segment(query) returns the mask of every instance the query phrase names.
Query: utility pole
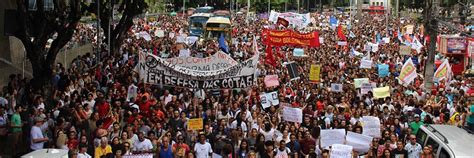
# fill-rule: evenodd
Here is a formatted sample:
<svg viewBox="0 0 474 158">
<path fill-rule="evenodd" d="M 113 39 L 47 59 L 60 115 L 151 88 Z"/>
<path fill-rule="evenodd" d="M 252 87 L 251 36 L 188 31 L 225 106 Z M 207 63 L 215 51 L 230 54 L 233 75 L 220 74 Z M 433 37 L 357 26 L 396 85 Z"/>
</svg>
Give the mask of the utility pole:
<svg viewBox="0 0 474 158">
<path fill-rule="evenodd" d="M 357 16 L 360 20 L 362 13 L 362 0 L 357 0 L 356 4 L 357 2 Z"/>
<path fill-rule="evenodd" d="M 436 44 L 438 32 L 437 30 L 438 28 L 438 23 L 436 19 L 438 15 L 438 11 L 437 9 L 439 4 L 439 0 L 427 0 L 425 3 L 424 23 L 424 27 L 425 27 L 430 39 L 428 50 L 428 55 L 426 63 L 425 61 L 424 80 L 425 92 L 430 93 L 432 89 L 433 85 L 434 69 L 434 60 L 436 53 Z"/>
<path fill-rule="evenodd" d="M 113 25 L 113 0 L 112 0 L 109 2 L 110 16 L 108 22 L 108 36 L 107 34 L 108 38 L 108 54 L 106 55 L 110 56 L 111 52 L 111 25 Z"/>
<path fill-rule="evenodd" d="M 96 40 L 98 49 L 97 62 L 101 61 L 100 60 L 101 54 L 102 49 L 101 51 L 101 45 L 102 39 L 100 37 L 100 32 L 101 34 L 100 28 L 101 30 L 100 23 L 100 4 L 101 0 L 97 0 L 97 18 L 96 16 L 97 20 L 97 42 Z"/>
<path fill-rule="evenodd" d="M 271 3 L 270 5 L 271 1 L 272 0 L 268 0 L 268 13 L 270 16 L 271 8 Z"/>
<path fill-rule="evenodd" d="M 297 0 L 297 12 L 300 13 L 300 0 Z"/>
<path fill-rule="evenodd" d="M 395 12 L 396 16 L 394 17 L 399 18 L 399 0 L 396 0 L 396 6 L 395 4 L 396 10 Z"/>
</svg>

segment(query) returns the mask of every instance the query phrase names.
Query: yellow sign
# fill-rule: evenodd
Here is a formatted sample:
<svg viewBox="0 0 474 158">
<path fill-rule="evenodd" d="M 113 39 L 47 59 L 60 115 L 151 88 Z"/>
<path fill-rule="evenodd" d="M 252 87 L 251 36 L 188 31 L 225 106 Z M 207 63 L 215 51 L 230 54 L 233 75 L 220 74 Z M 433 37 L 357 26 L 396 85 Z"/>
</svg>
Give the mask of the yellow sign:
<svg viewBox="0 0 474 158">
<path fill-rule="evenodd" d="M 187 122 L 187 126 L 188 130 L 202 130 L 203 128 L 203 119 L 201 118 L 196 118 L 194 119 L 189 119 Z"/>
<path fill-rule="evenodd" d="M 390 95 L 390 87 L 388 86 L 385 87 L 375 88 L 374 87 L 373 92 L 374 98 L 376 99 L 389 97 Z"/>
<path fill-rule="evenodd" d="M 309 80 L 313 82 L 319 82 L 320 80 L 320 72 L 321 66 L 319 65 L 311 65 L 310 72 Z"/>
</svg>

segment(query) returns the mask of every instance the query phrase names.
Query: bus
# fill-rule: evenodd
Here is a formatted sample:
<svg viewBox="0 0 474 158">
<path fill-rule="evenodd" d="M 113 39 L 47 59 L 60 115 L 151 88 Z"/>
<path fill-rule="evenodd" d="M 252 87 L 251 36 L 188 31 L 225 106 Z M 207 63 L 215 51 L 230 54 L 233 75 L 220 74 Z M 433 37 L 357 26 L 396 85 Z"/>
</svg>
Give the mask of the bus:
<svg viewBox="0 0 474 158">
<path fill-rule="evenodd" d="M 222 17 L 231 18 L 231 16 L 230 11 L 224 10 L 215 10 L 217 11 L 213 11 L 215 12 L 213 13 L 215 17 Z"/>
<path fill-rule="evenodd" d="M 189 31 L 190 35 L 195 36 L 201 36 L 204 31 L 204 26 L 209 18 L 213 16 L 213 14 L 209 13 L 197 13 L 190 16 L 189 21 Z"/>
<path fill-rule="evenodd" d="M 214 11 L 214 7 L 208 6 L 204 7 L 200 7 L 196 8 L 195 13 L 212 13 Z"/>
<path fill-rule="evenodd" d="M 232 30 L 231 23 L 229 18 L 221 17 L 212 17 L 210 18 L 209 18 L 205 26 L 204 39 L 205 40 L 213 40 L 211 39 L 217 40 L 220 38 L 221 34 L 224 34 L 226 40 L 230 45 L 231 41 L 231 36 Z"/>
</svg>

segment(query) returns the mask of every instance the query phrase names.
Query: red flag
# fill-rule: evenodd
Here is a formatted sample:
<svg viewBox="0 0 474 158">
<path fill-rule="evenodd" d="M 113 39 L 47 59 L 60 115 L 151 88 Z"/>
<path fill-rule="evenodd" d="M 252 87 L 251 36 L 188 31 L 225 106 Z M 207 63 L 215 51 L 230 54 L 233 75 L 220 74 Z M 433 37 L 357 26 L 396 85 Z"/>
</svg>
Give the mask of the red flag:
<svg viewBox="0 0 474 158">
<path fill-rule="evenodd" d="M 271 45 L 268 45 L 266 49 L 266 56 L 265 63 L 266 63 L 273 66 L 274 67 L 276 67 L 277 63 L 276 65 L 276 61 L 273 54 Z"/>
<path fill-rule="evenodd" d="M 337 29 L 337 35 L 339 39 L 339 40 L 346 41 L 346 37 L 343 32 L 342 30 L 342 26 L 340 24 Z"/>
<path fill-rule="evenodd" d="M 285 27 L 288 27 L 289 25 L 289 23 L 286 19 L 279 17 L 278 16 L 277 25 L 281 25 Z"/>
</svg>

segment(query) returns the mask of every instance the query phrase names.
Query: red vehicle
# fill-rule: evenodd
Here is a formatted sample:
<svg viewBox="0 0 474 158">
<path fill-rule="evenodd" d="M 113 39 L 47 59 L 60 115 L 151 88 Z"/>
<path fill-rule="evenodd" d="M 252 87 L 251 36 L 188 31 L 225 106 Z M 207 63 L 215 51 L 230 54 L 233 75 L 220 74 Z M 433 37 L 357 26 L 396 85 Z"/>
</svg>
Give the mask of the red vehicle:
<svg viewBox="0 0 474 158">
<path fill-rule="evenodd" d="M 462 74 L 465 70 L 469 62 L 468 53 L 468 47 L 467 46 L 468 42 L 467 38 L 459 36 L 448 36 L 442 35 L 440 37 L 438 45 L 439 51 L 442 55 L 448 58 L 454 75 L 462 75 Z M 443 61 L 435 61 L 436 66 L 438 67 L 442 62 Z"/>
</svg>

